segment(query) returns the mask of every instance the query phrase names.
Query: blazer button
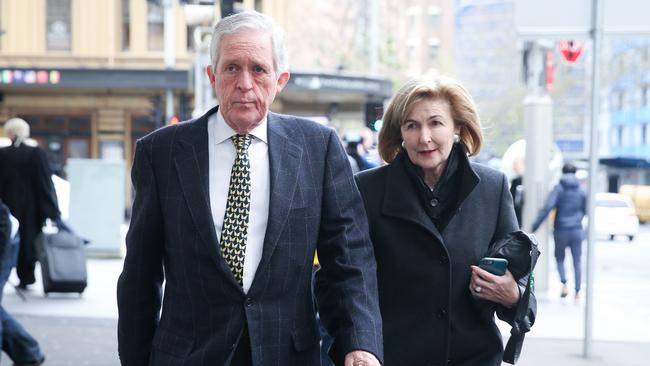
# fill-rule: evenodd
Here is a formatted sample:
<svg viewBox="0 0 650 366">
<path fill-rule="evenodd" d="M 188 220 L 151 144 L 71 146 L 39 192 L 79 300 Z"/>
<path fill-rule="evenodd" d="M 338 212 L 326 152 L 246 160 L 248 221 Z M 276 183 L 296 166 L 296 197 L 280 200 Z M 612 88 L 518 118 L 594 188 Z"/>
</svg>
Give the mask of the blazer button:
<svg viewBox="0 0 650 366">
<path fill-rule="evenodd" d="M 253 300 L 250 298 L 246 298 L 245 303 L 245 305 L 247 308 L 252 306 L 253 304 Z"/>
<path fill-rule="evenodd" d="M 448 262 L 448 258 L 445 254 L 441 255 L 440 260 L 439 260 L 441 264 L 447 264 Z"/>
<path fill-rule="evenodd" d="M 436 198 L 434 198 L 430 200 L 430 204 L 432 207 L 436 207 L 439 203 L 439 200 Z"/>
<path fill-rule="evenodd" d="M 441 310 L 440 308 L 436 314 L 436 317 L 439 319 L 444 319 L 446 317 L 447 313 L 447 311 L 446 310 L 441 308 Z"/>
</svg>

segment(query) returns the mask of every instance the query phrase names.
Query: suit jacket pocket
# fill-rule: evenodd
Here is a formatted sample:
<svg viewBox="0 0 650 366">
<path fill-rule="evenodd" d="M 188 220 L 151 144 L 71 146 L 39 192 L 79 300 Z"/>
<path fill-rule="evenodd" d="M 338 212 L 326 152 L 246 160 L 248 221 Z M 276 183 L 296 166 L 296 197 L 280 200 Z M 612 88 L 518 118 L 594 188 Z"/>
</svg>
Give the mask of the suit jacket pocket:
<svg viewBox="0 0 650 366">
<path fill-rule="evenodd" d="M 159 328 L 156 333 L 153 340 L 153 347 L 158 351 L 172 355 L 181 358 L 186 358 L 192 350 L 193 340 L 188 338 L 177 335 L 164 329 Z"/>
<path fill-rule="evenodd" d="M 305 351 L 320 344 L 320 335 L 317 329 L 312 327 L 308 327 L 304 328 L 295 329 L 292 333 L 292 338 L 295 349 L 299 352 Z"/>
</svg>

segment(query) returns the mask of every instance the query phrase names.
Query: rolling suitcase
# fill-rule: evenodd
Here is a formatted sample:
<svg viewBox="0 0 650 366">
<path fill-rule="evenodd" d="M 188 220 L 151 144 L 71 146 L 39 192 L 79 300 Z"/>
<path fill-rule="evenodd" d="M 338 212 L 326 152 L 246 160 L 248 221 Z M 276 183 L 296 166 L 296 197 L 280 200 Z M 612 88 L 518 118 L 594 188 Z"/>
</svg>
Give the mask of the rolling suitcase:
<svg viewBox="0 0 650 366">
<path fill-rule="evenodd" d="M 41 267 L 43 290 L 46 295 L 51 292 L 76 292 L 81 294 L 87 286 L 87 272 L 85 251 L 83 247 L 84 243 L 82 239 L 76 235 L 65 231 L 60 231 L 52 234 L 46 233 L 41 233 L 37 239 L 38 257 Z"/>
</svg>

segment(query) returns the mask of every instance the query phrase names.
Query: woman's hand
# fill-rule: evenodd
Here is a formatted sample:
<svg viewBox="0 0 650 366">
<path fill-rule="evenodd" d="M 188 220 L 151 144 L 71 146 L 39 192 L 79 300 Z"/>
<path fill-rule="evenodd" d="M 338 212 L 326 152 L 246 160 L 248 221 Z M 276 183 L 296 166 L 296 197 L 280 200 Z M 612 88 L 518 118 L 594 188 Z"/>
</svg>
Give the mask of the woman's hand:
<svg viewBox="0 0 650 366">
<path fill-rule="evenodd" d="M 501 304 L 507 307 L 512 307 L 517 304 L 520 298 L 520 293 L 518 285 L 511 272 L 507 269 L 505 274 L 501 276 L 494 275 L 484 270 L 477 266 L 471 265 L 471 276 L 469 288 L 474 297 L 487 300 Z"/>
</svg>

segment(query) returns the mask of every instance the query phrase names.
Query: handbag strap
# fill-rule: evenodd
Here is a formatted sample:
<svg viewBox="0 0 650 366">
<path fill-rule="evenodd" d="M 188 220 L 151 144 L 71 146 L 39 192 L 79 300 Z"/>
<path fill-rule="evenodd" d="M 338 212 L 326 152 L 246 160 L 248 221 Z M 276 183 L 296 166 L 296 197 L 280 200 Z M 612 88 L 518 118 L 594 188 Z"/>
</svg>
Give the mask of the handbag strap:
<svg viewBox="0 0 650 366">
<path fill-rule="evenodd" d="M 522 348 L 525 335 L 525 332 L 521 330 L 519 323 L 526 315 L 527 310 L 530 297 L 531 285 L 531 281 L 530 274 L 528 279 L 525 292 L 517 306 L 515 318 L 511 330 L 511 334 L 506 345 L 503 355 L 503 361 L 514 365 L 519 358 Z"/>
<path fill-rule="evenodd" d="M 522 330 L 520 324 L 525 318 L 527 314 L 529 306 L 530 294 L 532 290 L 532 286 L 533 270 L 536 263 L 534 248 L 531 252 L 531 265 L 528 277 L 525 291 L 517 305 L 513 325 L 511 329 L 511 334 L 506 345 L 503 355 L 503 361 L 510 364 L 515 364 L 520 356 L 526 332 L 529 330 L 529 326 Z"/>
</svg>

